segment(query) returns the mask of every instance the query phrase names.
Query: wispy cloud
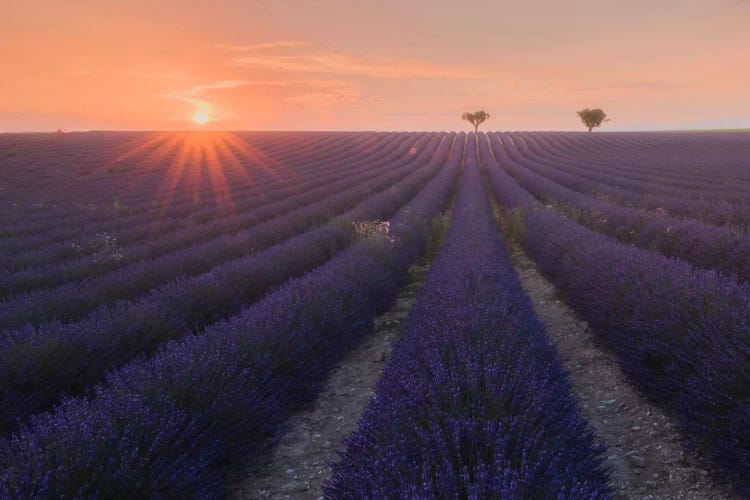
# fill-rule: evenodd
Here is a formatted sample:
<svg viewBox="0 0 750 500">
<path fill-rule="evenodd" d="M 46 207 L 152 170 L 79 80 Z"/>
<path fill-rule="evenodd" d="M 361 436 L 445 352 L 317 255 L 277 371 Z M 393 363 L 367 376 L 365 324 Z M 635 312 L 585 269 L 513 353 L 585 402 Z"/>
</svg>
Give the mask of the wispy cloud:
<svg viewBox="0 0 750 500">
<path fill-rule="evenodd" d="M 213 106 L 210 102 L 203 98 L 203 94 L 208 91 L 231 89 L 242 87 L 251 83 L 249 80 L 219 80 L 206 83 L 196 84 L 188 87 L 172 89 L 158 95 L 158 97 L 182 101 L 189 103 L 199 111 L 210 114 L 213 110 Z"/>
<path fill-rule="evenodd" d="M 197 84 L 181 88 L 174 88 L 161 95 L 164 97 L 192 102 L 196 101 L 198 96 L 207 91 L 239 88 L 254 83 L 249 80 L 219 80 L 219 81 Z"/>
<path fill-rule="evenodd" d="M 80 69 L 74 69 L 52 68 L 40 68 L 40 72 L 51 75 L 72 76 L 88 76 L 93 74 L 92 70 Z"/>
<path fill-rule="evenodd" d="M 397 79 L 402 78 L 447 79 L 472 79 L 481 78 L 485 75 L 479 70 L 464 66 L 439 64 L 416 59 L 371 56 L 355 57 L 337 53 L 319 53 L 317 54 L 285 55 L 247 55 L 234 58 L 232 64 L 243 67 L 267 69 L 290 72 L 318 74 L 322 73 L 365 76 L 373 78 Z"/>
<path fill-rule="evenodd" d="M 253 83 L 252 81 L 239 79 L 237 80 L 222 80 L 203 84 L 195 85 L 185 90 L 185 91 L 191 95 L 196 95 L 201 92 L 209 90 L 216 90 L 237 88 Z"/>
<path fill-rule="evenodd" d="M 361 101 L 367 97 L 360 85 L 344 80 L 308 79 L 301 80 L 297 80 L 293 87 L 294 93 L 285 97 L 284 100 L 287 102 L 321 110 L 329 108 L 334 105 L 351 104 Z"/>
<path fill-rule="evenodd" d="M 279 98 L 284 102 L 319 112 L 330 110 L 333 106 L 337 106 L 359 102 L 367 97 L 360 84 L 349 80 L 337 78 L 322 78 L 308 77 L 296 78 L 292 77 L 284 79 L 232 79 L 212 81 L 179 87 L 175 86 L 157 95 L 158 97 L 190 103 L 195 109 L 213 115 L 217 113 L 210 96 L 211 91 L 235 89 L 243 87 L 275 87 L 283 89 Z M 224 110 L 223 115 L 232 115 L 228 111 Z"/>
<path fill-rule="evenodd" d="M 267 42 L 248 45 L 217 44 L 213 47 L 234 52 L 240 52 L 260 50 L 279 48 L 299 47 L 307 45 L 307 42 L 299 41 L 291 41 L 281 40 L 279 41 Z"/>
<path fill-rule="evenodd" d="M 287 102 L 306 106 L 306 107 L 320 110 L 324 109 L 328 109 L 335 104 L 350 104 L 359 101 L 362 95 L 353 91 L 338 92 L 340 91 L 329 91 L 327 92 L 312 92 L 290 96 L 284 99 Z"/>
<path fill-rule="evenodd" d="M 232 89 L 243 87 L 285 87 L 322 89 L 331 90 L 350 89 L 356 86 L 352 82 L 343 79 L 325 78 L 290 78 L 286 79 L 244 79 L 222 80 L 205 83 L 197 84 L 185 87 L 172 89 L 166 93 L 171 97 L 186 100 L 192 99 L 208 91 Z"/>
<path fill-rule="evenodd" d="M 633 81 L 612 79 L 614 80 L 594 83 L 586 82 L 571 86 L 571 90 L 589 91 L 593 90 L 600 91 L 614 90 L 635 91 L 633 92 L 661 91 L 665 89 L 674 89 L 685 86 L 679 82 L 661 81 Z"/>
</svg>

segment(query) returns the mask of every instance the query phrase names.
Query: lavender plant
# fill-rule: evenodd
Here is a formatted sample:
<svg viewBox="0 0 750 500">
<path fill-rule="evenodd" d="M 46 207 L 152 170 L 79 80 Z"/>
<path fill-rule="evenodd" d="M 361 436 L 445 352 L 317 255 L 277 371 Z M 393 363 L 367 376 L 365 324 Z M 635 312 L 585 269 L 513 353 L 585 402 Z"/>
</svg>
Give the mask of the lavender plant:
<svg viewBox="0 0 750 500">
<path fill-rule="evenodd" d="M 45 410 L 63 395 L 76 394 L 102 379 L 107 369 L 121 365 L 138 355 L 152 352 L 162 342 L 193 332 L 197 333 L 209 324 L 234 313 L 288 279 L 319 266 L 354 241 L 350 220 L 390 217 L 397 208 L 417 194 L 424 185 L 438 173 L 450 148 L 450 138 L 446 137 L 438 149 L 439 155 L 430 159 L 431 147 L 416 158 L 418 168 L 408 167 L 408 173 L 398 169 L 377 181 L 391 189 L 373 195 L 322 227 L 307 231 L 257 254 L 234 260 L 200 275 L 171 282 L 132 302 L 121 302 L 114 308 L 103 308 L 81 322 L 66 324 L 54 322 L 35 329 L 29 327 L 7 332 L 0 340 L 0 434 L 13 430 L 16 421 L 36 412 Z M 285 231 L 283 226 L 269 224 L 269 236 L 277 237 Z M 346 193 L 353 201 L 361 191 Z M 394 186 L 390 180 L 403 176 Z M 296 230 L 304 225 L 297 223 L 291 227 Z M 341 224 L 340 219 L 349 220 L 348 224 Z"/>
<path fill-rule="evenodd" d="M 390 220 L 395 242 L 375 245 L 366 240 L 304 277 L 292 280 L 252 307 L 198 335 L 170 343 L 155 356 L 138 360 L 108 375 L 107 383 L 97 387 L 90 398 L 65 400 L 54 412 L 33 417 L 32 423 L 10 439 L 0 440 L 0 496 L 49 498 L 70 497 L 194 497 L 218 495 L 230 461 L 242 456 L 258 457 L 271 445 L 289 411 L 311 398 L 319 389 L 326 374 L 349 346 L 372 329 L 374 314 L 392 305 L 399 287 L 406 281 L 409 268 L 422 251 L 431 220 L 446 206 L 456 178 L 461 157 L 452 152 L 438 175 L 412 201 Z M 463 148 L 463 133 L 453 148 Z"/>
<path fill-rule="evenodd" d="M 600 454 L 572 396 L 561 362 L 519 281 L 496 231 L 491 208 L 477 165 L 476 144 L 472 134 L 467 148 L 465 167 L 448 236 L 429 273 L 368 407 L 324 491 L 332 498 L 607 498 L 611 494 Z"/>
</svg>

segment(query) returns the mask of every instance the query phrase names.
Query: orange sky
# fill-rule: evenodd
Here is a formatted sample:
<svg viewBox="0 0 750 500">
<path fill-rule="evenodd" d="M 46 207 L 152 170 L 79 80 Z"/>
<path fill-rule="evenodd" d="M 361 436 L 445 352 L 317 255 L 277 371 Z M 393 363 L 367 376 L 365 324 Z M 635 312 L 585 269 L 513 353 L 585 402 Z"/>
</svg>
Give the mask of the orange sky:
<svg viewBox="0 0 750 500">
<path fill-rule="evenodd" d="M 531 0 L 462 2 L 437 0 L 358 2 L 347 0 L 127 0 L 0 0 L 0 131 L 118 129 L 225 129 L 446 130 L 467 128 L 460 120 L 462 111 L 484 109 L 492 113 L 489 130 L 536 130 L 581 129 L 574 112 L 582 107 L 603 107 L 613 119 L 606 130 L 687 128 L 750 127 L 750 0 Z M 199 111 L 212 120 L 200 127 L 190 119 Z"/>
</svg>

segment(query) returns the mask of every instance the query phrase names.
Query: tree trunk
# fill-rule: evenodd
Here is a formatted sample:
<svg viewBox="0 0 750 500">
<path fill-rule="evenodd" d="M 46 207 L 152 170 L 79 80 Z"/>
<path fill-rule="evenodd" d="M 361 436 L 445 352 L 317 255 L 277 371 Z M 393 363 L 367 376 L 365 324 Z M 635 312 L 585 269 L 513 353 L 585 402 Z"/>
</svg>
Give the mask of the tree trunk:
<svg viewBox="0 0 750 500">
<path fill-rule="evenodd" d="M 478 123 L 476 126 L 475 124 L 475 134 L 478 133 L 478 125 L 479 127 Z"/>
<path fill-rule="evenodd" d="M 593 126 L 589 126 L 588 128 L 588 132 L 592 132 L 593 127 L 594 128 Z"/>
</svg>

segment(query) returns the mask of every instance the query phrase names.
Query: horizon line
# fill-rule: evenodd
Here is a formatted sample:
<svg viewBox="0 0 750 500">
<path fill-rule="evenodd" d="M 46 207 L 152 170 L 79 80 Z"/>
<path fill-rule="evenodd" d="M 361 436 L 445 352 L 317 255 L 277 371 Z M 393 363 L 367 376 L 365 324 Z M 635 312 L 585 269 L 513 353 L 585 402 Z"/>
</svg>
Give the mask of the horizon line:
<svg viewBox="0 0 750 500">
<path fill-rule="evenodd" d="M 190 132 L 199 133 L 231 133 L 256 132 L 303 133 L 333 133 L 371 133 L 380 132 L 384 133 L 415 132 L 441 132 L 445 133 L 454 132 L 458 133 L 462 132 L 471 133 L 473 130 L 378 130 L 372 129 L 350 130 L 323 129 L 204 129 L 80 129 L 64 130 L 60 129 L 57 130 L 33 130 L 11 131 L 0 131 L 0 135 L 19 134 L 60 134 L 83 133 L 121 133 L 125 132 L 136 133 L 151 133 L 155 132 L 164 133 Z M 656 132 L 665 133 L 714 132 L 728 132 L 745 133 L 750 132 L 750 127 L 746 128 L 712 128 L 690 129 L 639 129 L 617 130 L 599 130 L 590 132 L 576 129 L 554 130 L 487 130 L 478 132 L 559 132 L 588 134 L 593 133 L 652 133 Z"/>
</svg>

